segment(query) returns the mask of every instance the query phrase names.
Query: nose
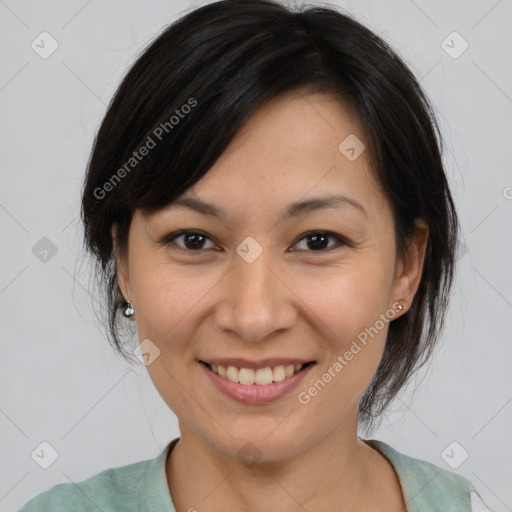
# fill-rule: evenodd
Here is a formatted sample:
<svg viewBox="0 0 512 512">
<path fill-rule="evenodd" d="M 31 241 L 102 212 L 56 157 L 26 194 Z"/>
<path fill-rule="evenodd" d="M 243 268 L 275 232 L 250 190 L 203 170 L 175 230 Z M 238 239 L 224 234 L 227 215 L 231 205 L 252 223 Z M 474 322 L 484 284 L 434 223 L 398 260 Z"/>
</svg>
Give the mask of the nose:
<svg viewBox="0 0 512 512">
<path fill-rule="evenodd" d="M 221 298 L 215 309 L 214 320 L 216 327 L 224 331 L 230 331 L 235 333 L 243 340 L 253 342 L 263 341 L 271 337 L 273 333 L 289 329 L 295 324 L 298 310 L 296 296 L 286 283 L 285 271 L 279 270 L 280 266 L 272 263 L 264 251 L 255 261 L 249 263 L 240 258 L 236 257 L 233 267 L 224 280 Z"/>
</svg>

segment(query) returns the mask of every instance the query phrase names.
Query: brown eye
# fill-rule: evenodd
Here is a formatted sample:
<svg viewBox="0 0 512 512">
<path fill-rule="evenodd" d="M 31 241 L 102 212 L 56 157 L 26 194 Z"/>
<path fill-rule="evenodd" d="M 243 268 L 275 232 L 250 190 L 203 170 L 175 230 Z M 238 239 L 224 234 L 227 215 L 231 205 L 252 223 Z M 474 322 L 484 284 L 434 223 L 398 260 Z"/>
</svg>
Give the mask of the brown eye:
<svg viewBox="0 0 512 512">
<path fill-rule="evenodd" d="M 188 230 L 184 230 L 179 232 L 168 235 L 162 242 L 165 246 L 174 242 L 181 249 L 196 252 L 209 249 L 205 246 L 207 241 L 211 241 L 209 237 L 200 232 Z M 181 243 L 175 242 L 181 239 Z"/>
<path fill-rule="evenodd" d="M 161 243 L 166 246 L 173 244 L 178 246 L 179 249 L 190 252 L 198 252 L 216 248 L 209 236 L 199 231 L 189 230 L 182 230 L 168 235 L 163 239 Z M 350 244 L 340 236 L 331 232 L 315 231 L 304 234 L 295 247 L 301 243 L 305 245 L 298 250 L 309 252 L 327 252 L 334 248 Z M 209 241 L 213 246 L 206 247 Z M 330 240 L 335 242 L 329 244 Z"/>
<path fill-rule="evenodd" d="M 309 252 L 321 252 L 336 246 L 348 245 L 346 241 L 339 236 L 333 233 L 329 232 L 318 231 L 316 232 L 311 232 L 304 235 L 299 242 L 299 244 L 302 240 L 306 240 L 306 244 L 307 249 L 298 249 L 301 250 L 305 250 Z M 333 239 L 337 242 L 329 246 L 329 239 Z"/>
</svg>

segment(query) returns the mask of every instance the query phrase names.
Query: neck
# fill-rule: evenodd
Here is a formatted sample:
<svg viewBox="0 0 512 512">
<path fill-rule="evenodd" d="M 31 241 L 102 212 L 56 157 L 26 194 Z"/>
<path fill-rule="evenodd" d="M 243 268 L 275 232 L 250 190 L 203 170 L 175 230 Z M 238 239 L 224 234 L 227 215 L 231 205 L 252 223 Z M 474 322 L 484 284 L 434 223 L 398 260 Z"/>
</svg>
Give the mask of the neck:
<svg viewBox="0 0 512 512">
<path fill-rule="evenodd" d="M 194 508 L 202 512 L 219 511 L 228 508 L 235 511 L 250 510 L 256 512 L 271 510 L 282 512 L 302 510 L 331 510 L 343 511 L 368 510 L 374 496 L 379 494 L 374 476 L 376 467 L 382 471 L 383 464 L 389 467 L 382 457 L 367 445 L 357 439 L 356 417 L 349 426 L 346 421 L 343 428 L 333 432 L 327 437 L 313 443 L 312 447 L 284 460 L 274 461 L 260 461 L 253 465 L 246 465 L 236 458 L 226 455 L 180 424 L 181 437 L 168 458 L 166 466 L 168 482 L 177 512 L 186 511 Z"/>
</svg>

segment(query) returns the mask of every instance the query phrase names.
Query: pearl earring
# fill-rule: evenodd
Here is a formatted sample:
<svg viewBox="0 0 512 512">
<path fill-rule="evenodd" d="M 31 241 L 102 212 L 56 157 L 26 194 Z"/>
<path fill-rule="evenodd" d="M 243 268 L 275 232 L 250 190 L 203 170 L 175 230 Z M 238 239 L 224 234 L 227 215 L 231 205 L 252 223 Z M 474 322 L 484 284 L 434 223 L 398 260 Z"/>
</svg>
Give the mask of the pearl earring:
<svg viewBox="0 0 512 512">
<path fill-rule="evenodd" d="M 125 304 L 123 312 L 123 315 L 128 318 L 132 317 L 134 315 L 135 311 L 133 306 L 131 302 L 129 301 L 128 300 Z"/>
</svg>

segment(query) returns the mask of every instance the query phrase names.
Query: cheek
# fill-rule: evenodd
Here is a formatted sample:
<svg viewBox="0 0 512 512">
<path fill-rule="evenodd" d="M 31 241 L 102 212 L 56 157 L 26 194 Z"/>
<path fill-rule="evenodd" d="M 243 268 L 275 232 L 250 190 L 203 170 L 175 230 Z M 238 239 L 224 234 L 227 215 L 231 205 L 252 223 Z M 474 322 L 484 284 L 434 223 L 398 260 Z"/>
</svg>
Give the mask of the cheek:
<svg viewBox="0 0 512 512">
<path fill-rule="evenodd" d="M 197 322 L 196 316 L 200 308 L 201 300 L 213 289 L 221 276 L 198 266 L 188 266 L 172 265 L 168 262 L 146 258 L 132 262 L 131 275 L 134 303 L 136 307 L 136 318 L 139 337 L 152 339 L 163 348 L 167 341 L 172 340 L 174 349 L 180 346 L 180 340 L 187 340 L 186 331 L 192 317 Z"/>
<path fill-rule="evenodd" d="M 315 324 L 325 327 L 324 331 L 325 336 L 332 341 L 336 348 L 343 348 L 347 341 L 353 339 L 366 328 L 372 326 L 389 308 L 392 288 L 391 283 L 391 270 L 381 263 L 369 258 L 365 261 L 348 263 L 327 273 L 312 275 L 302 274 L 295 284 L 295 290 L 297 294 L 307 306 L 305 313 L 310 309 L 312 322 L 316 316 Z"/>
<path fill-rule="evenodd" d="M 298 294 L 307 306 L 304 310 L 319 331 L 318 337 L 324 347 L 321 365 L 317 372 L 302 388 L 302 404 L 310 403 L 319 416 L 334 414 L 332 418 L 324 418 L 330 422 L 343 417 L 347 410 L 357 406 L 360 398 L 371 382 L 383 355 L 389 324 L 396 314 L 390 307 L 390 272 L 386 265 L 369 259 L 365 263 L 361 259 L 357 264 L 347 265 L 342 269 L 336 269 L 332 274 L 321 279 L 307 280 L 302 277 Z M 325 403 L 336 404 L 337 415 L 324 407 Z"/>
<path fill-rule="evenodd" d="M 208 293 L 215 291 L 215 285 L 221 276 L 211 271 L 201 271 L 198 267 L 171 265 L 167 262 L 144 260 L 136 261 L 132 259 L 131 278 L 135 284 L 132 288 L 134 295 L 138 336 L 141 341 L 147 339 L 151 340 L 159 349 L 159 355 L 146 369 L 157 391 L 170 408 L 183 422 L 193 424 L 194 415 L 205 414 L 200 409 L 191 408 L 190 396 L 200 396 L 199 391 L 192 388 L 189 381 L 189 373 L 196 356 L 194 340 L 197 328 L 202 318 L 202 301 L 208 300 Z"/>
</svg>

